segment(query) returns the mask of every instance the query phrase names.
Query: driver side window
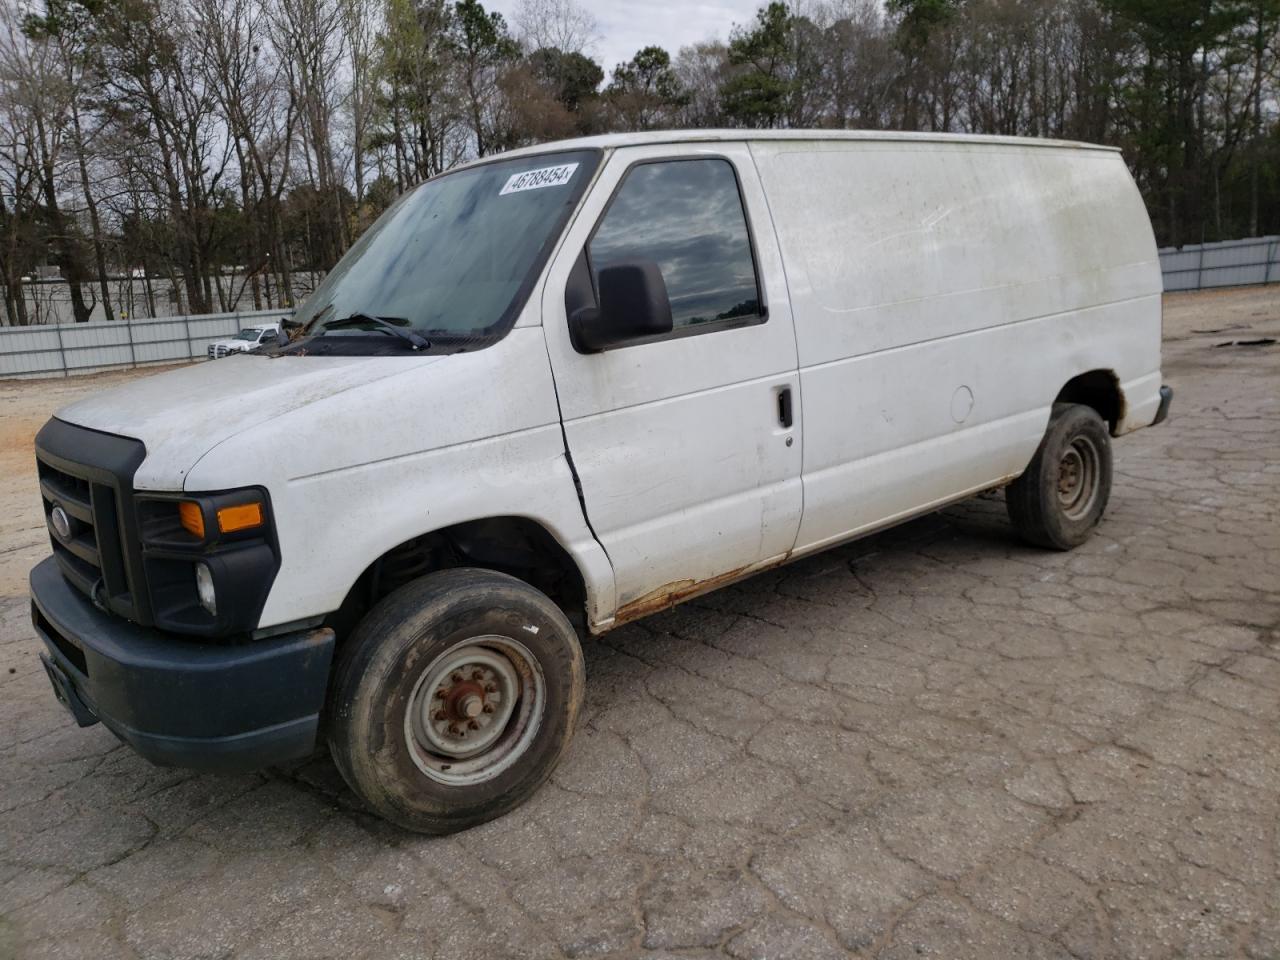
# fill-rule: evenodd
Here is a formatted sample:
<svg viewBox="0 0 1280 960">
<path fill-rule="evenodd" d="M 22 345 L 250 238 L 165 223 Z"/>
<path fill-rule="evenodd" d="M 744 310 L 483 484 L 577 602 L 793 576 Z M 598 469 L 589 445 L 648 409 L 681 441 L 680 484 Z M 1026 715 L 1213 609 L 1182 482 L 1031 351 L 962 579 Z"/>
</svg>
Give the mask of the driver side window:
<svg viewBox="0 0 1280 960">
<path fill-rule="evenodd" d="M 598 287 L 598 271 L 618 261 L 650 260 L 658 265 L 669 293 L 674 331 L 735 320 L 739 323 L 763 320 L 763 310 L 748 227 L 734 168 L 728 161 L 716 158 L 639 163 L 627 173 L 586 247 L 593 285 Z"/>
</svg>

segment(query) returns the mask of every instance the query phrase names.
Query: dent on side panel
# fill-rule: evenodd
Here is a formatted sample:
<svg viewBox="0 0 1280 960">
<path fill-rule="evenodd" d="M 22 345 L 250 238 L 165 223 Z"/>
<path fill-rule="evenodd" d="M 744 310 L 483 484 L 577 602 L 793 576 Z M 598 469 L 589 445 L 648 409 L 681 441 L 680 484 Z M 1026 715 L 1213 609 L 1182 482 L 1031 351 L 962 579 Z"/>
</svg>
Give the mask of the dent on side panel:
<svg viewBox="0 0 1280 960">
<path fill-rule="evenodd" d="M 572 556 L 582 572 L 588 596 L 588 618 L 597 619 L 613 606 L 612 581 L 607 559 L 583 524 L 570 473 L 564 460 L 558 426 L 548 426 L 356 469 L 343 476 L 328 475 L 296 481 L 287 487 L 288 509 L 281 512 L 282 544 L 296 543 L 311 559 L 301 559 L 295 569 L 286 562 L 281 576 L 295 570 L 278 594 L 273 589 L 263 620 L 284 621 L 310 611 L 334 609 L 367 563 L 396 545 L 430 531 L 489 516 L 524 516 L 541 524 Z M 326 506 L 351 495 L 369 504 L 341 517 L 326 516 Z"/>
<path fill-rule="evenodd" d="M 542 524 L 574 558 L 585 580 L 591 615 L 598 619 L 614 604 L 612 574 L 607 560 L 585 524 L 565 456 L 541 327 L 517 327 L 501 342 L 477 353 L 450 355 L 417 376 L 379 382 L 261 424 L 219 446 L 191 473 L 189 489 L 218 489 L 258 482 L 270 490 L 282 547 L 282 565 L 260 622 L 262 627 L 333 611 L 366 566 L 387 550 L 414 537 L 458 523 L 493 516 L 521 516 Z"/>
</svg>

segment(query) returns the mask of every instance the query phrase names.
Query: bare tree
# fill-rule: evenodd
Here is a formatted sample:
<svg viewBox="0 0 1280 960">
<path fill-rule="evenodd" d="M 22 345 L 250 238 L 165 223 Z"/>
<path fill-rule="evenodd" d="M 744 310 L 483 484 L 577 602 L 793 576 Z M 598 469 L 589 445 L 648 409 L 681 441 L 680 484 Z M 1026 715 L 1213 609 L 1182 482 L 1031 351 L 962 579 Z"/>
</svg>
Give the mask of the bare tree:
<svg viewBox="0 0 1280 960">
<path fill-rule="evenodd" d="M 1260 231 L 1261 182 L 1263 163 L 1263 151 L 1262 144 L 1266 120 L 1266 111 L 1272 107 L 1266 96 L 1267 78 L 1274 80 L 1277 46 L 1280 33 L 1280 0 L 1249 0 L 1247 20 L 1244 26 L 1252 74 L 1250 96 L 1251 115 L 1249 173 L 1250 197 L 1249 236 L 1258 236 Z"/>
<path fill-rule="evenodd" d="M 467 113 L 474 138 L 476 154 L 481 157 L 491 152 L 499 139 L 494 130 L 495 123 L 493 113 L 501 93 L 500 80 L 519 55 L 519 45 L 509 34 L 502 14 L 487 11 L 478 0 L 458 0 L 450 24 L 450 36 L 457 81 L 465 99 Z"/>
<path fill-rule="evenodd" d="M 23 277 L 34 261 L 32 251 L 39 233 L 37 222 L 38 164 L 33 147 L 35 134 L 30 112 L 25 105 L 24 86 L 18 82 L 14 57 L 23 53 L 24 47 L 14 10 L 0 11 L 0 282 L 3 286 L 6 323 L 11 326 L 28 325 L 30 318 L 23 289 Z"/>
<path fill-rule="evenodd" d="M 1280 0 L 784 0 L 767 1 L 722 43 L 712 38 L 683 48 L 673 60 L 659 47 L 646 48 L 614 70 L 608 84 L 591 53 L 600 29 L 582 0 L 523 0 L 508 23 L 476 0 L 0 0 L 0 271 L 6 324 L 36 322 L 66 304 L 73 319 L 145 312 L 284 305 L 294 302 L 400 192 L 463 161 L 515 146 L 610 130 L 739 125 L 972 131 L 1087 140 L 1120 145 L 1146 198 L 1161 242 L 1221 238 L 1280 229 Z M 22 278 L 55 265 L 66 285 L 39 295 Z"/>
<path fill-rule="evenodd" d="M 85 300 L 85 286 L 93 279 L 86 258 L 82 234 L 73 212 L 66 209 L 65 189 L 68 164 L 74 164 L 82 138 L 77 136 L 78 123 L 72 124 L 80 91 L 76 82 L 79 72 L 66 56 L 66 50 L 47 33 L 21 30 L 9 14 L 9 25 L 0 36 L 0 65 L 10 107 L 16 115 L 18 129 L 25 131 L 27 156 L 34 161 L 35 183 L 39 190 L 42 213 L 47 222 L 47 236 L 61 273 L 67 283 L 75 322 L 88 321 L 94 304 Z"/>
<path fill-rule="evenodd" d="M 815 10 L 815 19 L 823 28 L 819 58 L 824 75 L 821 85 L 828 95 L 827 120 L 830 126 L 846 128 L 881 129 L 892 125 L 897 62 L 882 10 L 877 0 L 843 0 Z"/>
<path fill-rule="evenodd" d="M 364 202 L 366 165 L 365 160 L 377 93 L 375 73 L 376 42 L 382 27 L 378 20 L 378 10 L 374 0 L 342 0 L 343 27 L 346 34 L 347 66 L 350 79 L 347 103 L 347 112 L 351 121 L 351 169 L 357 207 Z"/>
<path fill-rule="evenodd" d="M 192 10 L 198 34 L 204 38 L 201 62 L 208 87 L 220 107 L 236 155 L 241 209 L 246 222 L 241 241 L 245 267 L 239 289 L 231 288 L 222 307 L 227 310 L 238 303 L 246 285 L 250 288 L 255 309 L 289 300 L 291 285 L 289 257 L 282 241 L 281 199 L 288 179 L 296 118 L 296 108 L 287 86 L 283 66 L 268 41 L 266 11 L 258 0 L 193 0 Z"/>
<path fill-rule="evenodd" d="M 464 155 L 466 146 L 461 136 L 463 102 L 453 81 L 453 48 L 450 32 L 452 9 L 444 0 L 386 0 L 375 75 L 376 99 L 371 147 L 390 155 L 391 174 L 381 164 L 382 177 L 393 184 L 395 194 L 447 168 Z"/>
<path fill-rule="evenodd" d="M 677 115 L 677 127 L 711 127 L 724 125 L 720 93 L 727 67 L 727 47 L 719 41 L 708 41 L 682 48 L 671 66 L 685 98 Z"/>
<path fill-rule="evenodd" d="M 161 265 L 185 297 L 187 309 L 202 313 L 214 309 L 214 250 L 218 240 L 218 209 L 224 203 L 223 182 L 234 151 L 219 120 L 218 101 L 206 84 L 201 64 L 202 41 L 178 0 L 139 0 L 126 10 L 109 6 L 103 18 L 100 53 L 104 111 L 118 131 L 118 162 L 122 176 L 139 178 L 146 185 L 172 236 L 161 252 Z"/>
<path fill-rule="evenodd" d="M 109 289 L 105 245 L 99 206 L 90 171 L 92 144 L 101 131 L 103 125 L 85 117 L 86 109 L 92 118 L 92 96 L 90 88 L 94 36 L 93 19 L 85 8 L 69 6 L 56 15 L 44 16 L 28 15 L 24 23 L 24 32 L 32 44 L 56 48 L 55 61 L 62 71 L 62 84 L 67 93 L 66 116 L 69 126 L 66 136 L 75 163 L 79 187 L 88 221 L 100 296 L 105 318 L 110 321 L 114 315 Z"/>
<path fill-rule="evenodd" d="M 334 264 L 350 241 L 344 184 L 339 175 L 334 128 L 342 95 L 339 85 L 346 41 L 344 35 L 344 9 L 341 0 L 274 0 L 269 14 L 270 34 L 284 68 L 292 101 L 297 109 L 303 157 L 308 179 L 318 195 L 318 206 L 325 214 L 316 226 L 323 262 L 314 265 L 326 269 Z"/>
<path fill-rule="evenodd" d="M 595 17 L 588 9 L 572 0 L 520 0 L 512 16 L 516 36 L 526 50 L 553 49 L 566 53 L 591 54 L 600 38 L 599 25 Z"/>
</svg>

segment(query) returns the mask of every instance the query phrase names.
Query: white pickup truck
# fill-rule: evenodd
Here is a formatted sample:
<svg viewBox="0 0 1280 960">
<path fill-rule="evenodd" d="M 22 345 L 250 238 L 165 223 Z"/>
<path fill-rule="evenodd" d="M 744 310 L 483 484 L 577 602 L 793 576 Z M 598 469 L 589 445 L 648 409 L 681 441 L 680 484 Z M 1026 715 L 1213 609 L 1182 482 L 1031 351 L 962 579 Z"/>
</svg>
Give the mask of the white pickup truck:
<svg viewBox="0 0 1280 960">
<path fill-rule="evenodd" d="M 281 329 L 279 323 L 258 325 L 242 329 L 234 337 L 210 342 L 207 347 L 207 358 L 212 360 L 236 353 L 246 353 L 264 344 L 273 343 L 278 337 Z"/>
<path fill-rule="evenodd" d="M 445 833 L 497 816 L 526 799 L 549 775 L 569 743 L 585 689 L 581 640 L 723 585 L 987 490 L 1004 487 L 1013 529 L 1030 544 L 1064 551 L 1085 542 L 1103 518 L 1112 480 L 1112 439 L 1165 419 L 1172 393 L 1161 381 L 1161 273 L 1148 214 L 1118 151 L 1050 141 L 882 133 L 699 131 L 606 136 L 524 149 L 462 166 L 407 192 L 358 241 L 298 312 L 302 335 L 219 367 L 200 365 L 124 384 L 61 409 L 35 440 L 53 555 L 32 571 L 33 616 L 54 690 L 82 724 L 100 722 L 156 762 L 238 770 L 304 756 L 325 741 L 347 782 L 374 811 L 409 829 Z"/>
</svg>

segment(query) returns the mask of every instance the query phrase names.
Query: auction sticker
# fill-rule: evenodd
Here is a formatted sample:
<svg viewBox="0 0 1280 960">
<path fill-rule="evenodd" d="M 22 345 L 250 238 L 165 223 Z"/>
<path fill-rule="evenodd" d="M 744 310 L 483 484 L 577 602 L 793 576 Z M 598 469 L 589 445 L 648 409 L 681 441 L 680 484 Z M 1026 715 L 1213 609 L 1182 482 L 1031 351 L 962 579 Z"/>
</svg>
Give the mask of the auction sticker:
<svg viewBox="0 0 1280 960">
<path fill-rule="evenodd" d="M 564 185 L 570 181 L 579 164 L 575 162 L 566 164 L 535 169 L 510 176 L 499 193 L 500 196 L 523 191 Z"/>
</svg>

